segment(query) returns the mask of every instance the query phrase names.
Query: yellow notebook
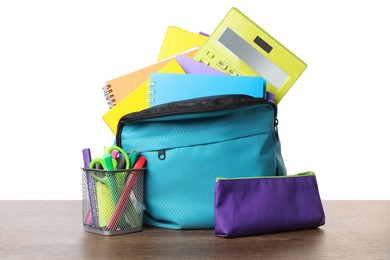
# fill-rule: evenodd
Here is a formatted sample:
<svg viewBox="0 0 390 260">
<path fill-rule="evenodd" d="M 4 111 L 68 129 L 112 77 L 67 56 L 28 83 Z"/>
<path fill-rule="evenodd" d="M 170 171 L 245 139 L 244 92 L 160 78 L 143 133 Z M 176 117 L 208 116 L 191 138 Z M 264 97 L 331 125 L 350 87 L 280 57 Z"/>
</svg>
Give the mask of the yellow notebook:
<svg viewBox="0 0 390 260">
<path fill-rule="evenodd" d="M 170 57 L 161 61 L 146 67 L 113 79 L 106 82 L 106 85 L 103 89 L 104 94 L 109 108 L 111 108 L 117 104 L 149 78 L 150 74 L 158 71 L 171 61 L 176 55 L 170 56 Z M 179 53 L 191 58 L 198 50 L 200 47 L 193 45 L 191 49 L 186 49 Z M 184 42 L 183 44 L 187 46 Z"/>
<path fill-rule="evenodd" d="M 185 30 L 178 27 L 173 26 L 169 26 L 167 29 L 158 57 L 158 61 L 162 60 L 182 52 L 195 46 L 201 47 L 206 41 L 208 37 L 203 35 Z"/>
<path fill-rule="evenodd" d="M 135 112 L 151 107 L 149 102 L 150 98 L 149 90 L 150 92 L 150 79 L 147 79 L 144 83 L 137 88 L 111 109 L 103 115 L 103 119 L 114 134 L 116 134 L 118 121 L 123 116 L 129 113 Z M 157 72 L 166 73 L 178 73 L 185 74 L 184 70 L 181 67 L 177 61 L 173 59 Z"/>
</svg>

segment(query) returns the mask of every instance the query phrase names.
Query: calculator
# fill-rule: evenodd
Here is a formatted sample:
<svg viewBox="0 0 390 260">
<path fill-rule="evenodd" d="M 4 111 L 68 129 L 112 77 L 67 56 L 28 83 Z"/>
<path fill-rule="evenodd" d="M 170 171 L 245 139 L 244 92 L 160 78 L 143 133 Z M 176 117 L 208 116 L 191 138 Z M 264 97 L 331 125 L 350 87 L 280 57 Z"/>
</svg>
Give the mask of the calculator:
<svg viewBox="0 0 390 260">
<path fill-rule="evenodd" d="M 261 76 L 267 81 L 266 90 L 275 95 L 275 103 L 279 102 L 308 66 L 300 59 L 256 24 L 237 9 L 233 7 L 203 45 L 192 58 L 212 67 L 213 67 L 233 76 Z"/>
</svg>

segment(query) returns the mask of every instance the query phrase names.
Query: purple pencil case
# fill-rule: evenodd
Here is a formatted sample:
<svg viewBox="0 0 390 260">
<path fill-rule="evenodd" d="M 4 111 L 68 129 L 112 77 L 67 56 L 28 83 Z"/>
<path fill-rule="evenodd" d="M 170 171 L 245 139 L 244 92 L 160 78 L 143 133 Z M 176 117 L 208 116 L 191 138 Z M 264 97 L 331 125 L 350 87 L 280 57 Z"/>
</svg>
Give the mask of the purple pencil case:
<svg viewBox="0 0 390 260">
<path fill-rule="evenodd" d="M 221 237 L 239 237 L 296 230 L 315 228 L 325 224 L 325 216 L 319 192 L 315 174 L 311 172 L 300 173 L 300 174 L 285 176 L 269 176 L 250 178 L 231 179 L 217 178 L 215 189 L 214 214 L 215 218 L 215 235 Z"/>
</svg>

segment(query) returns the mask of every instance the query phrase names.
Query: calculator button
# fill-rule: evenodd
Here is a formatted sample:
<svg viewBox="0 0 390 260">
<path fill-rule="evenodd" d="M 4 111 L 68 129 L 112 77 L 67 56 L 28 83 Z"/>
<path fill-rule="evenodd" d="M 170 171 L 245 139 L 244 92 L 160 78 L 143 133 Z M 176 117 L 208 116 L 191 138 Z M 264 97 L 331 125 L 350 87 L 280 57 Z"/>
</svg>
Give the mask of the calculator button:
<svg viewBox="0 0 390 260">
<path fill-rule="evenodd" d="M 214 58 L 214 54 L 210 51 L 207 51 L 206 54 L 208 57 L 213 58 Z"/>
<path fill-rule="evenodd" d="M 227 69 L 228 65 L 224 62 L 223 61 L 219 61 L 217 64 L 220 68 L 224 70 Z"/>
<path fill-rule="evenodd" d="M 209 60 L 208 62 L 205 58 L 201 58 L 199 61 L 204 64 L 207 65 L 211 64 L 209 62 Z"/>
<path fill-rule="evenodd" d="M 230 75 L 237 76 L 238 76 L 238 74 L 235 70 L 231 69 L 230 68 L 228 72 Z"/>
</svg>

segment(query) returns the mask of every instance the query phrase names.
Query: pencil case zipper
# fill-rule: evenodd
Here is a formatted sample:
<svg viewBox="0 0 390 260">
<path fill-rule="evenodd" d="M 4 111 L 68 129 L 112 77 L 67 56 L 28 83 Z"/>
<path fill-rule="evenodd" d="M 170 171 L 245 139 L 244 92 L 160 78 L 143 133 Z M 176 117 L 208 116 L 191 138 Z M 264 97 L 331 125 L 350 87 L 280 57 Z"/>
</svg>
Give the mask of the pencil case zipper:
<svg viewBox="0 0 390 260">
<path fill-rule="evenodd" d="M 280 176 L 267 176 L 249 177 L 230 178 L 218 177 L 216 179 L 216 183 L 217 181 L 232 180 L 239 180 L 258 179 L 267 179 L 286 178 L 296 178 L 310 176 L 315 176 L 315 173 L 311 171 L 307 171 L 309 172 L 305 172 L 292 175 Z"/>
</svg>

